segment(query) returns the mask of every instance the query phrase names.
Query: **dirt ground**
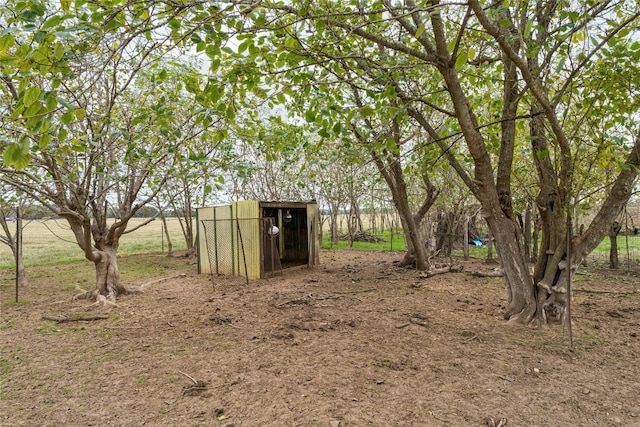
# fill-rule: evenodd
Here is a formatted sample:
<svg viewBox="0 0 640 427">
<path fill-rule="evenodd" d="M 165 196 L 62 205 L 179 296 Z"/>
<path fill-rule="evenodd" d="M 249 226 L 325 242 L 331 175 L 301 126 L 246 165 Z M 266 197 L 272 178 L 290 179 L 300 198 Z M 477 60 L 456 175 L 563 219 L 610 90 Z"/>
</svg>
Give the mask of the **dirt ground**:
<svg viewBox="0 0 640 427">
<path fill-rule="evenodd" d="M 421 279 L 416 271 L 396 267 L 401 254 L 340 251 L 323 251 L 319 269 L 288 269 L 283 276 L 244 285 L 219 283 L 215 289 L 207 276 L 197 276 L 195 264 L 182 259 L 163 269 L 167 257 L 139 257 L 137 262 L 158 264 L 157 275 L 133 280 L 122 270 L 122 280 L 129 285 L 147 284 L 145 293 L 122 297 L 115 308 L 89 307 L 88 301 L 71 301 L 74 283 L 50 286 L 46 275 L 32 278 L 23 304 L 10 304 L 8 287 L 3 288 L 0 324 L 0 426 L 21 426 L 481 426 L 494 425 L 523 426 L 640 426 L 640 278 L 633 274 L 584 269 L 575 282 L 573 350 L 568 349 L 568 331 L 558 324 L 540 329 L 508 324 L 501 318 L 507 296 L 501 278 L 480 278 L 469 275 L 470 270 L 492 268 L 480 260 L 463 263 L 466 271 Z M 58 322 L 42 318 L 84 316 L 107 317 L 89 321 Z M 68 272 L 71 282 L 77 281 L 72 270 Z"/>
</svg>

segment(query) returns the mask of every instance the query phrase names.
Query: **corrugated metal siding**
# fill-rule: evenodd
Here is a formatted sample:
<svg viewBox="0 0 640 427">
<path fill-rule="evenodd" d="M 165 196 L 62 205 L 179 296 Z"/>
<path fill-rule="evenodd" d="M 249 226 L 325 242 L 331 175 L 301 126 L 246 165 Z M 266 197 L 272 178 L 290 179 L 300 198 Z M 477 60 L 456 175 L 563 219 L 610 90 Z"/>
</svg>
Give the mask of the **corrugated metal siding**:
<svg viewBox="0 0 640 427">
<path fill-rule="evenodd" d="M 215 208 L 215 252 L 213 253 L 214 273 L 225 275 L 236 275 L 237 270 L 236 265 L 236 260 L 237 256 L 236 249 L 236 233 L 233 222 L 233 206 L 220 206 Z"/>
<path fill-rule="evenodd" d="M 306 263 L 310 268 L 319 265 L 320 242 L 318 237 L 319 227 L 319 211 L 316 203 L 294 203 L 262 202 L 252 201 L 239 201 L 226 206 L 197 208 L 198 226 L 198 264 L 200 273 L 240 276 L 248 275 L 249 279 L 261 278 L 263 257 L 261 222 L 264 209 L 269 209 L 271 213 L 277 214 L 275 220 L 281 231 L 278 241 L 280 246 L 280 257 L 285 260 L 289 258 L 294 261 Z M 283 220 L 283 213 L 290 209 L 294 219 L 286 224 Z M 212 251 L 210 259 L 207 250 L 208 246 Z M 238 226 L 242 237 L 242 242 L 238 234 Z M 241 255 L 243 246 L 245 258 Z"/>
<path fill-rule="evenodd" d="M 237 220 L 237 224 L 240 228 L 240 232 L 242 237 L 242 241 L 237 244 L 244 246 L 244 250 L 246 262 L 246 271 L 249 279 L 257 279 L 261 277 L 261 268 L 260 240 L 259 201 L 250 200 L 248 201 L 239 201 L 234 203 L 234 213 Z M 242 259 L 242 247 L 238 246 L 238 256 L 239 268 L 238 270 L 241 275 L 245 275 L 244 263 Z"/>
<path fill-rule="evenodd" d="M 309 250 L 308 267 L 314 267 L 319 265 L 320 242 L 318 232 L 319 234 L 319 211 L 317 203 L 308 203 L 306 207 L 307 219 L 308 246 Z"/>
</svg>

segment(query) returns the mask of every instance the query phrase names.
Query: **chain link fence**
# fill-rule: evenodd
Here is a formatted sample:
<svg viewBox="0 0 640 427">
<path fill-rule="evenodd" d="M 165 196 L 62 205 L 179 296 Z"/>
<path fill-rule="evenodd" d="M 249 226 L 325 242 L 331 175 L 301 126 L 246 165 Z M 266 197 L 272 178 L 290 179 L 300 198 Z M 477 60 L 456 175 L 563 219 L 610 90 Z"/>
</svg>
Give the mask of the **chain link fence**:
<svg viewBox="0 0 640 427">
<path fill-rule="evenodd" d="M 202 270 L 210 275 L 213 286 L 249 284 L 250 279 L 282 275 L 282 267 L 279 254 L 279 231 L 274 218 L 265 218 L 235 219 L 216 219 L 200 220 L 204 234 L 206 253 L 200 255 L 201 266 Z"/>
</svg>

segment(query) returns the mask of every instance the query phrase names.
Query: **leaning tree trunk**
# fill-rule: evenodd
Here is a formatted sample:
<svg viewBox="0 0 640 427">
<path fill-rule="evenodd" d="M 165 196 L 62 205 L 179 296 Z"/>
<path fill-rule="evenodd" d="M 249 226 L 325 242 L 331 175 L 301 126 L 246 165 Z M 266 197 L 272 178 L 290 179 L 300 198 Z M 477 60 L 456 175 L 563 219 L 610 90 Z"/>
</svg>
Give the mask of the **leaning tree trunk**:
<svg viewBox="0 0 640 427">
<path fill-rule="evenodd" d="M 500 264 L 504 272 L 505 283 L 508 291 L 508 304 L 504 314 L 504 318 L 519 323 L 529 323 L 536 316 L 536 299 L 535 288 L 528 268 L 524 246 L 519 238 L 520 230 L 516 222 L 504 215 L 487 215 L 486 219 L 494 239 L 496 246 L 499 250 L 499 256 Z"/>
<path fill-rule="evenodd" d="M 477 122 L 458 79 L 455 68 L 451 65 L 443 31 L 443 24 L 440 16 L 433 15 L 432 19 L 438 38 L 442 41 L 438 45 L 439 54 L 443 57 L 443 66 L 439 68 L 446 82 L 462 132 L 475 165 L 473 181 L 469 186 L 481 204 L 483 213 L 494 239 L 504 273 L 503 277 L 508 290 L 509 301 L 504 316 L 511 321 L 528 323 L 536 316 L 536 296 L 535 289 L 527 263 L 517 219 L 513 217 L 510 206 L 510 193 L 499 192 L 494 179 L 493 164 Z M 508 191 L 509 182 L 505 179 L 501 184 L 502 191 Z"/>
<path fill-rule="evenodd" d="M 196 254 L 196 250 L 194 234 L 194 224 L 193 219 L 190 212 L 185 211 L 184 216 L 184 232 L 186 244 L 186 251 L 185 256 L 192 259 Z"/>
<path fill-rule="evenodd" d="M 428 194 L 420 209 L 415 216 L 412 214 L 408 199 L 407 188 L 403 173 L 402 166 L 398 158 L 394 154 L 388 153 L 383 157 L 372 151 L 371 155 L 380 173 L 385 180 L 391 192 L 396 209 L 401 221 L 407 247 L 407 251 L 400 265 L 404 266 L 415 264 L 417 270 L 426 270 L 428 266 L 425 243 L 420 228 L 420 223 L 435 200 L 437 192 L 425 175 L 423 179 L 427 185 Z M 399 142 L 399 133 L 396 122 L 396 129 L 394 135 Z"/>
</svg>

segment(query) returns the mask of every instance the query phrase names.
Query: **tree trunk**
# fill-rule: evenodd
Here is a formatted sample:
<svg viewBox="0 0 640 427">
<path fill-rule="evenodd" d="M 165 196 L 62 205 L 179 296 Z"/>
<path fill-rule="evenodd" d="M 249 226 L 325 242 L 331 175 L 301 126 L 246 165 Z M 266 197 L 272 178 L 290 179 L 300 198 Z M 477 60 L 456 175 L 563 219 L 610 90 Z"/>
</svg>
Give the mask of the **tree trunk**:
<svg viewBox="0 0 640 427">
<path fill-rule="evenodd" d="M 526 209 L 524 219 L 524 238 L 525 252 L 527 263 L 531 262 L 532 257 L 531 253 L 532 243 L 532 221 L 531 206 L 528 202 Z"/>
<path fill-rule="evenodd" d="M 103 250 L 94 252 L 96 258 L 94 262 L 96 270 L 96 288 L 94 292 L 95 296 L 102 295 L 107 298 L 108 301 L 115 302 L 119 295 L 124 295 L 128 293 L 127 289 L 120 283 L 119 276 L 119 271 L 117 261 L 117 252 L 115 248 L 107 247 Z"/>
<path fill-rule="evenodd" d="M 164 234 L 166 238 L 167 244 L 167 256 L 171 257 L 173 254 L 172 247 L 172 243 L 166 218 L 162 211 L 160 211 L 160 217 L 163 224 L 163 228 Z M 186 239 L 186 234 L 185 237 Z"/>
<path fill-rule="evenodd" d="M 398 210 L 407 246 L 407 251 L 403 259 L 400 264 L 402 266 L 410 265 L 415 263 L 416 269 L 421 271 L 426 270 L 428 266 L 424 242 L 418 224 L 416 224 L 411 213 L 407 203 L 403 203 L 398 206 Z"/>
<path fill-rule="evenodd" d="M 511 212 L 509 181 L 505 177 L 501 177 L 499 189 L 494 178 L 494 170 L 491 158 L 473 112 L 463 90 L 447 48 L 443 22 L 440 15 L 433 14 L 431 17 L 437 42 L 438 53 L 442 64 L 439 69 L 446 83 L 454 108 L 456 116 L 475 166 L 473 181 L 469 187 L 481 204 L 484 216 L 494 238 L 508 291 L 508 305 L 504 315 L 506 319 L 518 322 L 529 323 L 536 315 L 536 298 L 535 287 L 526 262 L 519 227 Z M 514 143 L 503 139 L 502 143 Z M 507 158 L 511 150 L 507 150 Z M 512 159 L 506 159 L 507 163 Z"/>
<path fill-rule="evenodd" d="M 610 246 L 609 261 L 609 267 L 612 269 L 618 269 L 619 265 L 618 248 L 617 241 L 617 237 L 621 229 L 621 226 L 616 220 L 612 225 L 609 231 Z"/>
<path fill-rule="evenodd" d="M 436 250 L 442 255 L 450 257 L 453 243 L 451 237 L 453 232 L 452 225 L 454 221 L 454 212 L 446 212 L 438 214 L 436 230 Z"/>
<path fill-rule="evenodd" d="M 22 255 L 17 243 L 15 239 L 10 238 L 8 243 L 11 250 L 14 256 L 14 259 L 16 263 L 17 281 L 19 287 L 27 287 L 28 283 L 26 272 Z"/>
<path fill-rule="evenodd" d="M 338 213 L 337 208 L 331 208 L 330 217 L 330 224 L 331 242 L 336 245 L 339 241 L 338 230 Z"/>
<path fill-rule="evenodd" d="M 539 248 L 539 237 L 540 225 L 538 215 L 534 213 L 533 225 L 532 230 L 532 242 L 531 257 L 530 262 L 536 263 L 538 258 Z"/>
<path fill-rule="evenodd" d="M 18 286 L 21 287 L 26 287 L 28 283 L 26 272 L 22 255 L 19 252 L 16 259 L 17 263 L 17 272 Z"/>
<path fill-rule="evenodd" d="M 494 262 L 493 253 L 493 237 L 491 233 L 490 231 L 487 246 L 487 252 L 486 263 L 490 263 Z"/>
<path fill-rule="evenodd" d="M 12 234 L 6 214 L 4 210 L 0 209 L 0 225 L 4 232 L 4 236 L 0 235 L 0 243 L 4 243 L 10 248 L 16 262 L 17 282 L 19 287 L 26 287 L 28 283 L 22 255 L 20 248 L 19 240 L 21 237 L 22 230 L 21 229 L 22 225 L 20 213 L 17 213 L 16 223 L 17 229 L 14 237 Z"/>
<path fill-rule="evenodd" d="M 400 264 L 404 266 L 415 264 L 417 270 L 426 270 L 428 266 L 425 243 L 420 230 L 420 223 L 429 209 L 435 201 L 438 192 L 425 175 L 424 179 L 427 186 L 427 196 L 418 212 L 414 215 L 409 204 L 406 184 L 403 173 L 402 166 L 398 158 L 388 152 L 385 161 L 376 153 L 372 151 L 371 155 L 374 160 L 379 171 L 385 180 L 391 192 L 394 203 L 401 222 L 407 248 L 407 252 Z M 399 136 L 395 136 L 398 142 Z"/>
<path fill-rule="evenodd" d="M 486 218 L 495 241 L 496 247 L 499 251 L 500 264 L 504 272 L 505 283 L 508 291 L 508 304 L 504 314 L 505 319 L 521 323 L 530 323 L 534 318 L 537 310 L 535 287 L 529 271 L 522 243 L 518 236 L 520 232 L 519 226 L 511 219 L 503 215 L 488 216 Z"/>
</svg>

